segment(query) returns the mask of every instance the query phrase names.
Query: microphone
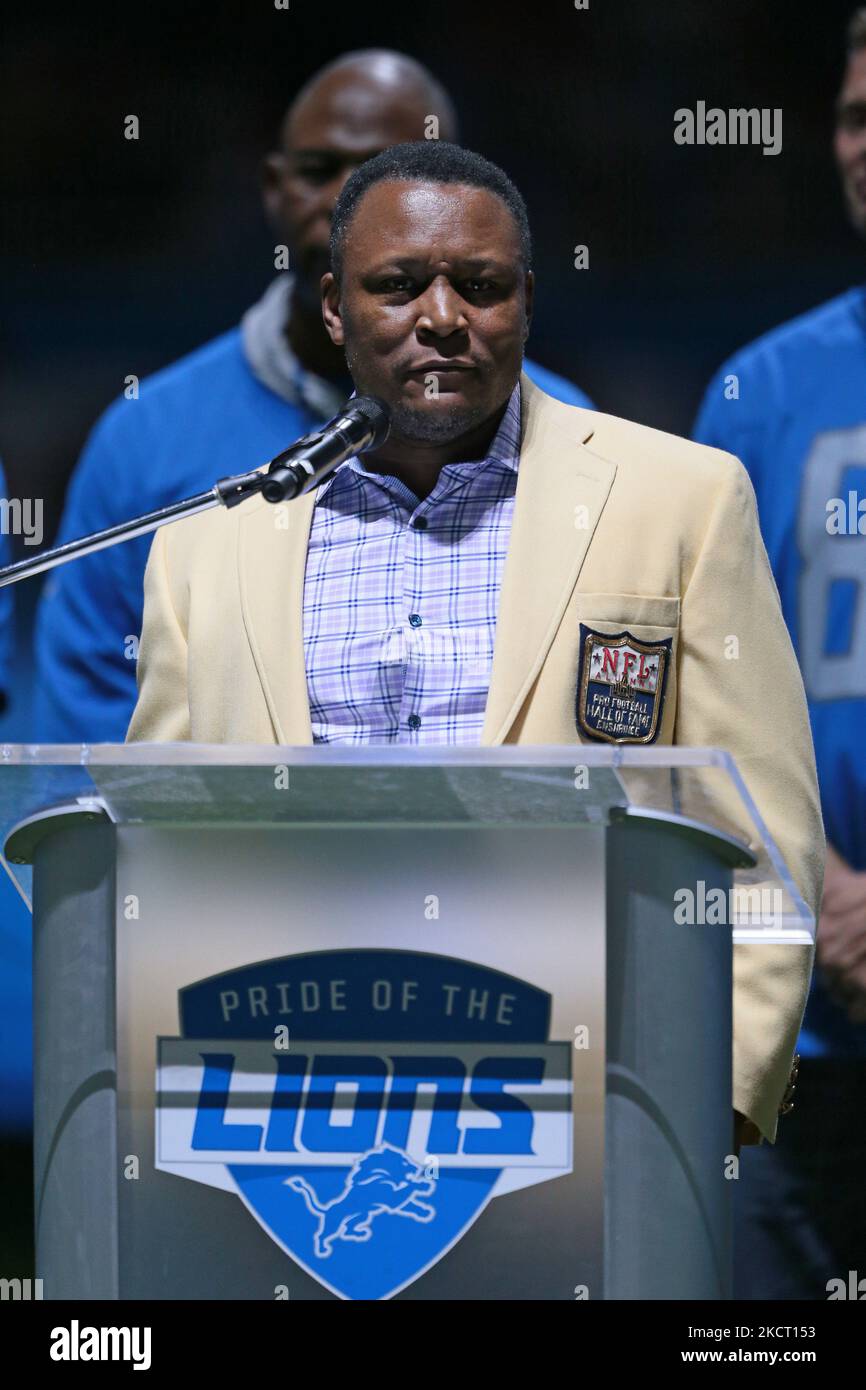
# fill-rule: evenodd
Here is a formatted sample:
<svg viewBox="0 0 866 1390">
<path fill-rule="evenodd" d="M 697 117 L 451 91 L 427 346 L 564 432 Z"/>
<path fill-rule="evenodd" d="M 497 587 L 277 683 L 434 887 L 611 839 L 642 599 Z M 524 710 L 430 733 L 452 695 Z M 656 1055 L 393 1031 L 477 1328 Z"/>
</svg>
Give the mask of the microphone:
<svg viewBox="0 0 866 1390">
<path fill-rule="evenodd" d="M 258 468 L 250 472 L 220 479 L 206 491 L 61 545 L 32 557 L 0 568 L 0 588 L 96 551 L 151 532 L 166 524 L 220 505 L 232 508 L 260 492 L 271 502 L 289 500 L 311 489 L 351 456 L 377 447 L 386 441 L 390 427 L 390 411 L 378 397 L 350 398 L 339 414 L 320 430 L 306 436 L 269 462 L 267 474 Z"/>
<path fill-rule="evenodd" d="M 271 461 L 261 492 L 268 502 L 277 503 L 292 499 L 309 491 L 328 476 L 348 458 L 379 446 L 387 439 L 390 427 L 390 411 L 382 400 L 373 396 L 350 398 L 340 413 L 318 431 L 309 434 Z"/>
</svg>

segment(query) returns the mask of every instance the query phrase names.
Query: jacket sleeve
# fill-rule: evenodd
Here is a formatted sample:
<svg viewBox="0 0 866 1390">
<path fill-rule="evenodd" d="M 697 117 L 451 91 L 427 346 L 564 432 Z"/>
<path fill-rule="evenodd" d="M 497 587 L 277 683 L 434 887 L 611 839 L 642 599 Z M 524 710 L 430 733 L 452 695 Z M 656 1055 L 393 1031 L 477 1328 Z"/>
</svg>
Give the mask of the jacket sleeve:
<svg viewBox="0 0 866 1390">
<path fill-rule="evenodd" d="M 759 529 L 754 493 L 746 471 L 734 457 L 726 454 L 709 522 L 683 595 L 676 743 L 720 748 L 730 752 L 805 902 L 817 919 L 822 884 L 824 840 L 813 750 L 803 687 Z M 775 1142 L 779 1106 L 785 1091 L 806 1001 L 814 954 L 813 947 L 799 944 L 739 945 L 734 946 L 733 1053 L 733 1103 L 769 1141 Z"/>
<path fill-rule="evenodd" d="M 191 738 L 188 691 L 188 647 L 186 630 L 176 606 L 169 574 L 167 526 L 156 531 L 149 555 L 144 579 L 144 615 L 137 670 L 138 698 L 126 736 L 126 741 L 177 742 Z"/>
</svg>

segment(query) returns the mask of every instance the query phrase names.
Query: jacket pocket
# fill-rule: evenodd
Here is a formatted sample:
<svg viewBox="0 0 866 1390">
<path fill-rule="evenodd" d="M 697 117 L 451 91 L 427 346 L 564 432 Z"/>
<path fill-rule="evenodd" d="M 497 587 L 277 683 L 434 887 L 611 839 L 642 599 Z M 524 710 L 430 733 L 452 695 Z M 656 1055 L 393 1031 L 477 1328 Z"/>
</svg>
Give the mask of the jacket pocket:
<svg viewBox="0 0 866 1390">
<path fill-rule="evenodd" d="M 661 644 L 669 649 L 664 658 L 663 682 L 660 691 L 658 713 L 653 721 L 655 728 L 649 742 L 672 744 L 676 718 L 678 643 L 680 611 L 680 597 L 609 593 L 576 593 L 574 597 L 575 636 L 579 638 L 581 626 L 603 636 L 614 637 L 627 631 L 637 644 L 645 644 L 652 652 L 653 644 Z M 578 728 L 581 737 L 587 737 L 587 729 L 581 725 L 581 690 L 576 691 Z M 611 741 L 644 742 L 644 738 L 632 739 L 626 736 Z M 580 651 L 576 665 L 578 670 L 582 669 Z"/>
<path fill-rule="evenodd" d="M 635 625 L 657 627 L 676 630 L 679 625 L 680 597 L 650 596 L 635 594 L 593 593 L 578 592 L 575 596 L 576 608 L 581 621 L 592 627 L 594 619 L 608 627 L 612 624 L 628 628 Z"/>
</svg>

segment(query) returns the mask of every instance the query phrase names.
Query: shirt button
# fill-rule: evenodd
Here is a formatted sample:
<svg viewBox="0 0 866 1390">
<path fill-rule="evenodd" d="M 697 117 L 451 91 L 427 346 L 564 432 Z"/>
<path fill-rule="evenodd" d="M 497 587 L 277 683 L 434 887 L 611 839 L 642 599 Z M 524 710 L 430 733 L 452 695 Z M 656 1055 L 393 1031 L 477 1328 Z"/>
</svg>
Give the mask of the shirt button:
<svg viewBox="0 0 866 1390">
<path fill-rule="evenodd" d="M 426 516 L 417 516 L 412 523 L 413 527 L 418 530 L 425 530 L 428 526 L 428 520 Z"/>
<path fill-rule="evenodd" d="M 408 717 L 407 721 L 409 729 L 416 730 L 421 727 L 421 717 L 415 714 L 413 714 Z"/>
<path fill-rule="evenodd" d="M 409 614 L 409 623 L 414 628 L 419 628 L 422 624 L 422 619 L 420 615 L 416 613 Z"/>
</svg>

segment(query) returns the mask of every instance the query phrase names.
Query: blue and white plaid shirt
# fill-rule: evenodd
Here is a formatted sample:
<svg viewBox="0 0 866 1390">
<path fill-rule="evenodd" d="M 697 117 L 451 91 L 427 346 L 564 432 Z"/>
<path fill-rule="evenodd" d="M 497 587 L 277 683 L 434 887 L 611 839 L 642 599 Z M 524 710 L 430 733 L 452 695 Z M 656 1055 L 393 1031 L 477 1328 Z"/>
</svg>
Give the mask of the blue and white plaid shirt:
<svg viewBox="0 0 866 1390">
<path fill-rule="evenodd" d="M 399 479 L 367 471 L 356 457 L 346 462 L 318 489 L 311 526 L 304 585 L 304 650 L 314 743 L 478 744 L 484 722 L 502 574 L 510 537 L 520 451 L 520 396 L 516 386 L 485 459 L 444 465 L 433 491 L 421 503 Z"/>
</svg>

